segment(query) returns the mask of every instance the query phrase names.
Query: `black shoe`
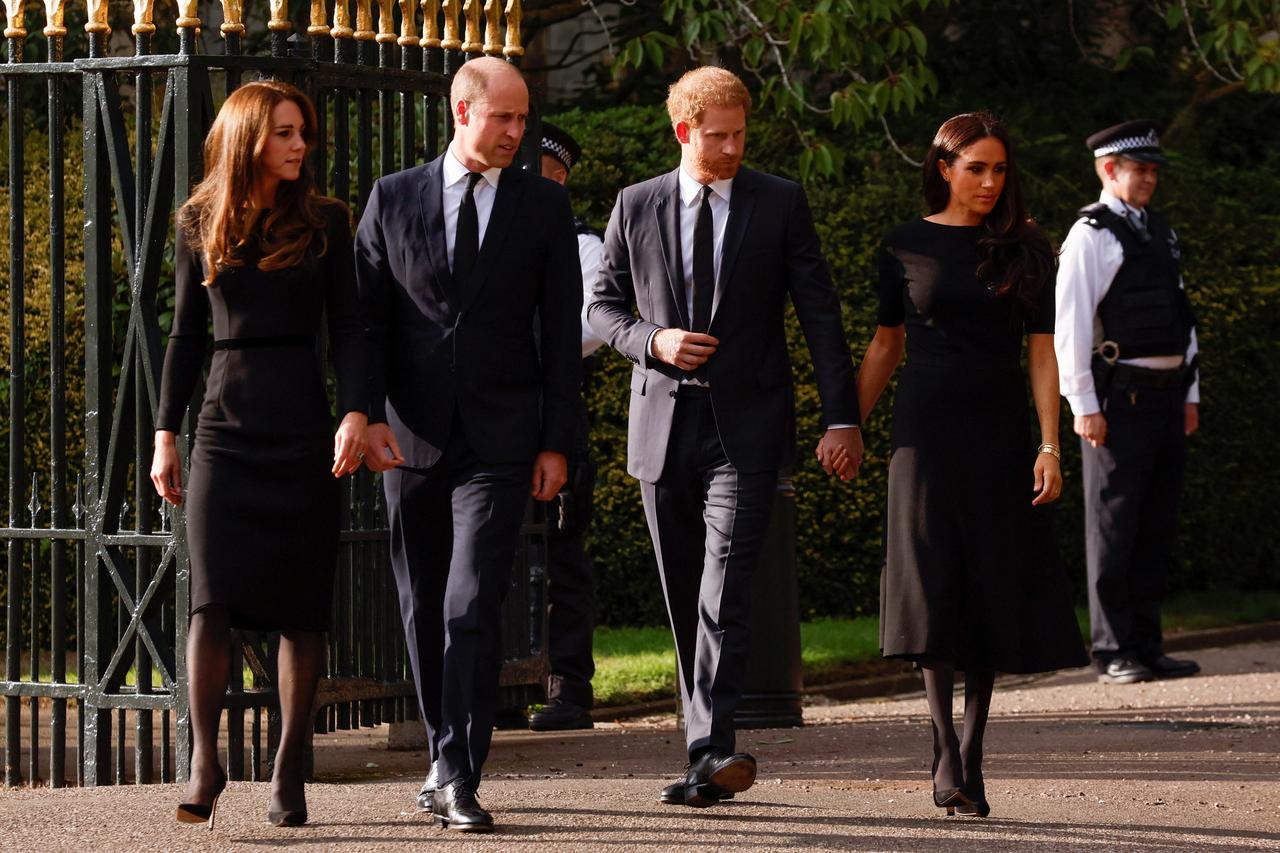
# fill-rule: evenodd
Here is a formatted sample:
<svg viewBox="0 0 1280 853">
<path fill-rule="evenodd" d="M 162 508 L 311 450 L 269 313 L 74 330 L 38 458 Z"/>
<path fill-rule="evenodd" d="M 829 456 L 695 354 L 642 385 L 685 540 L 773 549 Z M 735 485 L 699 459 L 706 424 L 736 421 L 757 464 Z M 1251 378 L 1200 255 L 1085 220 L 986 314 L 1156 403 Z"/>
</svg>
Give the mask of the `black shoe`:
<svg viewBox="0 0 1280 853">
<path fill-rule="evenodd" d="M 420 811 L 431 811 L 433 796 L 438 787 L 438 761 L 433 761 L 428 774 L 417 796 L 417 806 Z"/>
<path fill-rule="evenodd" d="M 305 825 L 308 819 L 308 813 L 306 808 L 295 810 L 268 811 L 268 822 L 277 827 L 297 827 Z"/>
<path fill-rule="evenodd" d="M 1101 670 L 1098 678 L 1099 682 L 1106 684 L 1127 684 L 1151 681 L 1157 676 L 1145 665 L 1135 659 L 1123 657 L 1119 657 L 1106 662 Z"/>
<path fill-rule="evenodd" d="M 754 784 L 757 768 L 755 758 L 745 753 L 726 755 L 708 752 L 691 764 L 685 780 L 685 805 L 697 808 L 710 807 L 722 801 L 724 793 L 737 793 L 747 790 Z"/>
<path fill-rule="evenodd" d="M 682 779 L 663 788 L 659 797 L 660 802 L 667 805 L 686 805 L 686 780 Z M 714 794 L 721 802 L 734 799 L 734 792 L 720 790 L 712 790 L 711 786 L 704 786 L 704 792 L 708 794 Z"/>
<path fill-rule="evenodd" d="M 1165 654 L 1157 658 L 1142 661 L 1157 679 L 1171 679 L 1191 676 L 1200 672 L 1200 667 L 1195 661 L 1174 659 Z"/>
<path fill-rule="evenodd" d="M 528 722 L 528 728 L 535 731 L 555 731 L 589 729 L 593 728 L 593 722 L 588 709 L 555 697 L 550 700 L 538 711 L 530 715 Z"/>
<path fill-rule="evenodd" d="M 955 804 L 955 813 L 965 816 L 971 816 L 985 818 L 990 815 L 990 807 L 988 802 L 985 798 L 985 787 L 980 783 L 976 786 L 966 785 L 962 791 L 968 802 Z"/>
<path fill-rule="evenodd" d="M 219 779 L 215 787 L 211 802 L 207 805 L 196 803 L 182 803 L 177 806 L 176 813 L 176 821 L 184 823 L 206 823 L 209 830 L 213 830 L 216 817 L 216 808 L 218 800 L 225 788 L 227 779 L 225 774 L 219 766 Z"/>
<path fill-rule="evenodd" d="M 494 827 L 492 816 L 478 804 L 475 793 L 466 780 L 456 779 L 433 793 L 432 812 L 442 828 L 463 832 L 486 833 L 492 832 Z"/>
</svg>

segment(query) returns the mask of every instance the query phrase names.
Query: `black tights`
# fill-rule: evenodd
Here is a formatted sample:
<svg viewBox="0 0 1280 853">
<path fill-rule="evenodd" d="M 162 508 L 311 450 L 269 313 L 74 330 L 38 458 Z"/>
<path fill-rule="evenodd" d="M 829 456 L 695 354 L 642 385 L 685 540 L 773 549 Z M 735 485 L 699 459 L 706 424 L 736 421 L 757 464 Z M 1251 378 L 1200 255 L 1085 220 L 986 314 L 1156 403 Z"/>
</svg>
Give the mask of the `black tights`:
<svg viewBox="0 0 1280 853">
<path fill-rule="evenodd" d="M 211 800 L 221 774 L 217 751 L 222 705 L 229 680 L 231 663 L 230 616 L 225 607 L 207 607 L 192 615 L 187 642 L 187 664 L 193 749 L 190 778 L 184 801 L 207 804 Z M 307 733 L 312 724 L 312 713 L 316 690 L 325 660 L 324 634 L 317 632 L 286 630 L 281 635 L 278 657 L 278 688 L 282 720 L 281 738 L 276 756 L 272 784 L 271 810 L 291 810 L 305 807 L 303 754 Z"/>
<path fill-rule="evenodd" d="M 981 765 L 983 754 L 983 738 L 988 717 L 994 684 L 994 672 L 989 670 L 967 670 L 965 674 L 965 703 L 963 741 L 958 738 L 954 727 L 952 710 L 955 675 L 955 667 L 950 663 L 932 662 L 921 666 L 931 720 L 934 746 L 933 786 L 937 790 L 964 787 L 975 793 L 982 788 L 983 778 Z"/>
</svg>

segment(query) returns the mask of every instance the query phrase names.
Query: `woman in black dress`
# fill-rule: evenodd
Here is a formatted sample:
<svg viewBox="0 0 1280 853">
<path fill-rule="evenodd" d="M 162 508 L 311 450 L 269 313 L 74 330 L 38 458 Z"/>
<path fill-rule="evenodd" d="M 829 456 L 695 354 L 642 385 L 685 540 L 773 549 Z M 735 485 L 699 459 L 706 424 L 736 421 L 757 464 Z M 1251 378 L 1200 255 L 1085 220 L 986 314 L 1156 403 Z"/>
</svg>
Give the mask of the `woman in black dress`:
<svg viewBox="0 0 1280 853">
<path fill-rule="evenodd" d="M 879 325 L 858 372 L 858 393 L 864 418 L 874 407 L 906 349 L 908 358 L 894 398 L 881 609 L 882 654 L 915 661 L 923 672 L 934 737 L 934 804 L 966 814 L 988 815 L 981 768 L 983 736 L 996 672 L 1029 673 L 1088 664 L 1046 506 L 1060 495 L 1058 377 L 1053 344 L 1054 304 L 1054 253 L 1045 235 L 1026 215 L 1007 133 L 991 115 L 980 113 L 955 116 L 940 127 L 924 162 L 924 193 L 930 216 L 892 228 L 879 251 Z M 1032 452 L 1025 380 L 1020 364 L 1023 337 L 1042 443 Z M 951 717 L 955 670 L 965 671 L 964 738 L 959 740 Z"/>
<path fill-rule="evenodd" d="M 340 477 L 357 469 L 361 461 L 366 420 L 364 332 L 356 295 L 350 216 L 342 202 L 318 196 L 306 162 L 315 141 L 316 115 L 310 101 L 296 88 L 276 81 L 243 85 L 227 99 L 205 142 L 205 177 L 179 213 L 176 242 L 176 306 L 161 386 L 151 479 L 163 499 L 183 503 L 182 471 L 174 443 L 203 364 L 211 316 L 215 351 L 196 428 L 186 495 L 191 597 L 187 657 L 193 749 L 190 780 L 176 817 L 183 822 L 210 821 L 226 779 L 217 758 L 218 727 L 230 666 L 229 629 L 280 630 L 278 689 L 283 721 L 268 815 L 275 825 L 298 825 L 306 821 L 302 754 L 325 650 L 337 549 Z M 323 315 L 327 315 L 329 345 L 337 376 L 340 423 L 335 436 L 318 347 Z"/>
</svg>

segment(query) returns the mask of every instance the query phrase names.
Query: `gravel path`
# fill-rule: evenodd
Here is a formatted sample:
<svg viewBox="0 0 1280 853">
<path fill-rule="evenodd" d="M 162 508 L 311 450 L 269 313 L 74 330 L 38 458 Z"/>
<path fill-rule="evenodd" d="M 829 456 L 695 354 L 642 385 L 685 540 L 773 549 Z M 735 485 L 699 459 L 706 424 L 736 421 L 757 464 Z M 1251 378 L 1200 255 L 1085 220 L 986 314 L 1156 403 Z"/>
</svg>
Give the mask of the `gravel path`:
<svg viewBox="0 0 1280 853">
<path fill-rule="evenodd" d="M 1002 681 L 998 687 L 987 740 L 987 781 L 993 816 L 986 820 L 945 818 L 929 803 L 929 739 L 922 696 L 808 707 L 805 729 L 741 732 L 739 745 L 757 755 L 762 771 L 756 786 L 733 803 L 705 811 L 660 806 L 655 793 L 682 765 L 681 737 L 671 716 L 653 717 L 567 735 L 499 732 L 480 795 L 499 822 L 499 833 L 485 838 L 442 832 L 411 806 L 426 765 L 422 753 L 387 751 L 385 729 L 341 733 L 317 739 L 317 783 L 308 788 L 312 825 L 281 831 L 265 824 L 266 783 L 232 783 L 223 798 L 215 831 L 177 825 L 171 815 L 181 790 L 176 786 L 135 786 L 86 790 L 0 789 L 0 850 L 403 850 L 407 849 L 600 851 L 731 849 L 762 851 L 801 848 L 817 850 L 1152 851 L 1280 850 L 1280 642 L 1197 652 L 1206 674 L 1193 679 L 1124 687 L 1100 686 L 1086 670 Z"/>
</svg>

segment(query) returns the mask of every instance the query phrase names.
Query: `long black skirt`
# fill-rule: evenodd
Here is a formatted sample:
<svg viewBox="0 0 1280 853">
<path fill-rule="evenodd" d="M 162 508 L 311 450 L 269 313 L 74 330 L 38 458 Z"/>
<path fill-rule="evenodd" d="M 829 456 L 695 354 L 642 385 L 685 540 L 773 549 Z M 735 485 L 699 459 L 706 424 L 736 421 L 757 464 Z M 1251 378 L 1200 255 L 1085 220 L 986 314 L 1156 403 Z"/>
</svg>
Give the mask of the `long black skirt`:
<svg viewBox="0 0 1280 853">
<path fill-rule="evenodd" d="M 1033 507 L 1034 459 L 1026 385 L 1020 370 L 938 367 L 908 364 L 902 373 L 894 403 L 885 541 L 886 560 L 881 579 L 881 650 L 886 657 L 950 662 L 958 668 L 1016 673 L 1041 672 L 1088 664 L 1074 612 L 1072 592 L 1055 542 L 1051 506 Z"/>
</svg>

